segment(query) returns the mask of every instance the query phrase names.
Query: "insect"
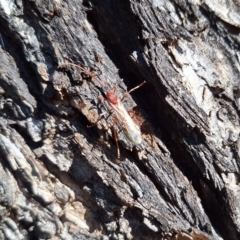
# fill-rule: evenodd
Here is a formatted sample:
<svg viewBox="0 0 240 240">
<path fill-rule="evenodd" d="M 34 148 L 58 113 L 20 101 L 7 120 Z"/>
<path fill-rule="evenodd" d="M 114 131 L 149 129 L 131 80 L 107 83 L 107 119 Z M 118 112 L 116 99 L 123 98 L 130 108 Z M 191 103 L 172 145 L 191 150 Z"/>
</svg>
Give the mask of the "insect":
<svg viewBox="0 0 240 240">
<path fill-rule="evenodd" d="M 103 100 L 106 100 L 110 108 L 107 112 L 114 113 L 113 132 L 113 136 L 114 136 L 117 147 L 117 157 L 120 158 L 120 153 L 118 141 L 118 137 L 115 129 L 114 126 L 118 120 L 123 130 L 128 139 L 130 140 L 133 145 L 137 145 L 141 144 L 142 140 L 141 133 L 139 126 L 136 125 L 123 105 L 122 102 L 128 93 L 129 94 L 135 90 L 139 88 L 147 82 L 145 81 L 144 81 L 139 85 L 126 92 L 122 97 L 121 99 L 118 98 L 116 94 L 116 86 L 112 87 L 111 86 L 109 91 L 106 87 L 106 83 L 105 85 L 91 72 L 80 66 L 76 64 L 70 63 L 65 63 L 58 66 L 60 67 L 66 65 L 70 65 L 75 67 L 79 69 L 100 84 L 102 90 L 103 90 L 105 97 Z M 105 112 L 101 114 L 100 114 L 95 124 L 101 119 L 101 116 L 105 114 Z M 98 58 L 98 61 L 101 62 L 101 59 Z"/>
</svg>

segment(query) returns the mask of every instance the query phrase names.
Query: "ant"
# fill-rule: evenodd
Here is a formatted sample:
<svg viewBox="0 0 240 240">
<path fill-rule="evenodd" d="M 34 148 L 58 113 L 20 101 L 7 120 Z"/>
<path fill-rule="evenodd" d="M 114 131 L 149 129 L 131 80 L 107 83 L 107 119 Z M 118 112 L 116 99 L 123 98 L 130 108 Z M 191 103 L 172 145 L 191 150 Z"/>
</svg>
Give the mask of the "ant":
<svg viewBox="0 0 240 240">
<path fill-rule="evenodd" d="M 92 73 L 84 68 L 76 64 L 72 63 L 64 63 L 59 65 L 59 67 L 61 67 L 65 65 L 70 65 L 76 67 L 82 71 L 84 73 L 99 83 L 106 97 L 102 99 L 105 100 L 109 104 L 110 108 L 107 112 L 114 113 L 115 116 L 113 124 L 113 135 L 116 143 L 117 149 L 117 157 L 119 160 L 120 156 L 120 152 L 117 133 L 114 127 L 114 126 L 118 120 L 121 125 L 124 132 L 127 137 L 134 145 L 138 145 L 141 144 L 142 140 L 141 133 L 139 126 L 136 125 L 123 105 L 122 102 L 128 93 L 129 94 L 139 88 L 147 82 L 145 81 L 144 81 L 139 85 L 124 93 L 124 94 L 120 100 L 116 95 L 116 86 L 110 88 L 110 90 L 104 90 L 106 89 L 102 82 Z M 97 120 L 94 124 L 95 125 L 101 118 L 106 112 L 100 114 Z M 97 59 L 100 64 L 102 62 L 101 58 L 100 59 L 99 55 Z M 103 71 L 100 72 L 103 74 Z M 88 127 L 92 127 L 93 125 L 92 126 L 88 126 Z"/>
</svg>

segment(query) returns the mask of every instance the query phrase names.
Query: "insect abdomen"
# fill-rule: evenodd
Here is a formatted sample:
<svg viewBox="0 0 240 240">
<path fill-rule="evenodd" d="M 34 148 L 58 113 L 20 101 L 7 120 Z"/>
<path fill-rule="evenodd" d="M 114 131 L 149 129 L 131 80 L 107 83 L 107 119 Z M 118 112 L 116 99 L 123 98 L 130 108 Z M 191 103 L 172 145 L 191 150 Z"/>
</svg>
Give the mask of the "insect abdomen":
<svg viewBox="0 0 240 240">
<path fill-rule="evenodd" d="M 135 125 L 127 126 L 126 126 L 123 128 L 125 133 L 128 138 L 134 145 L 138 145 L 141 144 L 142 140 L 140 129 L 133 123 Z"/>
</svg>

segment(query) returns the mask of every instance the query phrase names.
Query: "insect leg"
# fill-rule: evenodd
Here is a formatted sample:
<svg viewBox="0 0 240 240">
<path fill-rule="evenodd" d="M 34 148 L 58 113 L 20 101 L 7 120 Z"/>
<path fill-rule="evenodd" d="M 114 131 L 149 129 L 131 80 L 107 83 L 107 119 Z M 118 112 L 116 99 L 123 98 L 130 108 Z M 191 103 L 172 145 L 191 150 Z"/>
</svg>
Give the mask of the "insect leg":
<svg viewBox="0 0 240 240">
<path fill-rule="evenodd" d="M 107 113 L 112 113 L 113 111 L 113 109 L 109 109 L 109 110 L 102 112 L 99 116 L 96 122 L 92 124 L 87 126 L 87 128 L 89 128 L 93 127 L 99 122 L 102 117 L 103 116 Z"/>
<path fill-rule="evenodd" d="M 118 137 L 115 126 L 117 121 L 117 118 L 115 118 L 114 117 L 112 130 L 114 138 L 116 143 L 117 151 L 117 158 L 120 159 L 120 150 L 118 141 Z"/>
<path fill-rule="evenodd" d="M 122 102 L 123 100 L 126 96 L 128 94 L 129 94 L 139 88 L 147 82 L 145 81 L 142 82 L 142 83 L 135 87 L 131 89 L 125 93 L 124 94 L 122 98 L 121 99 Z"/>
</svg>

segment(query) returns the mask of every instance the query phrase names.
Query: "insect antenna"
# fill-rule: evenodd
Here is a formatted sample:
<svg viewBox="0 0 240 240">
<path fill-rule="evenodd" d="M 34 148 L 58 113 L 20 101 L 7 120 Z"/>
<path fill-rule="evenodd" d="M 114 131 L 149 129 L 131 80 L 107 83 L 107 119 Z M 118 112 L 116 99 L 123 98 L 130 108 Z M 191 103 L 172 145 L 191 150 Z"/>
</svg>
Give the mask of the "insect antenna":
<svg viewBox="0 0 240 240">
<path fill-rule="evenodd" d="M 103 68 L 103 66 L 102 57 L 98 55 L 96 55 L 96 60 L 100 65 L 100 71 L 103 77 L 102 77 L 105 84 L 103 85 L 109 85 L 106 80 L 105 74 Z"/>
<path fill-rule="evenodd" d="M 67 62 L 68 63 L 65 63 L 61 64 L 57 67 L 60 68 L 67 65 L 73 66 L 78 68 L 83 72 L 93 79 L 99 83 L 102 89 L 104 88 L 104 84 L 102 84 L 102 82 L 91 72 L 80 66 L 76 64 Z"/>
</svg>

